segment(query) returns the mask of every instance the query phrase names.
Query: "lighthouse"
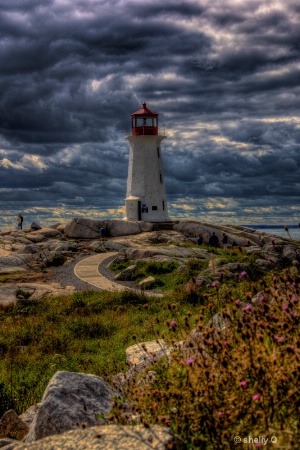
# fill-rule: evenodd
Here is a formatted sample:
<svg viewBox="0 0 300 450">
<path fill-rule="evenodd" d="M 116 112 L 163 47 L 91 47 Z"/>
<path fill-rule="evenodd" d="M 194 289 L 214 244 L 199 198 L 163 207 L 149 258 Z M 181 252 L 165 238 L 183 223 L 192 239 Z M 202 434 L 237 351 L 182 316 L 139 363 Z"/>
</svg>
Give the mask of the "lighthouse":
<svg viewBox="0 0 300 450">
<path fill-rule="evenodd" d="M 163 170 L 161 154 L 161 142 L 167 137 L 159 132 L 158 123 L 158 116 L 159 114 L 148 109 L 146 103 L 142 103 L 142 108 L 132 114 L 131 135 L 126 137 L 130 144 L 126 200 L 126 220 L 137 221 L 162 222 L 170 221 L 168 215 L 167 200 L 165 191 Z"/>
</svg>

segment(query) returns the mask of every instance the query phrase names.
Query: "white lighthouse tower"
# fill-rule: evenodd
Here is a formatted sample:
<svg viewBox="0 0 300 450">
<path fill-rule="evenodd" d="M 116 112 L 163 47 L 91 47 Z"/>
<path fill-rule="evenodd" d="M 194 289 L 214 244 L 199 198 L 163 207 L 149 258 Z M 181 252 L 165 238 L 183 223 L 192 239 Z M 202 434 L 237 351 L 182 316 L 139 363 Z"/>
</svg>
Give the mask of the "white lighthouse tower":
<svg viewBox="0 0 300 450">
<path fill-rule="evenodd" d="M 130 144 L 130 149 L 127 186 L 126 203 L 126 220 L 137 221 L 164 222 L 171 221 L 168 215 L 167 201 L 165 192 L 163 171 L 161 153 L 161 141 L 167 137 L 160 134 L 158 127 L 158 114 L 147 108 L 146 103 L 142 103 L 142 108 L 132 114 L 132 130 L 131 135 L 126 137 Z"/>
</svg>

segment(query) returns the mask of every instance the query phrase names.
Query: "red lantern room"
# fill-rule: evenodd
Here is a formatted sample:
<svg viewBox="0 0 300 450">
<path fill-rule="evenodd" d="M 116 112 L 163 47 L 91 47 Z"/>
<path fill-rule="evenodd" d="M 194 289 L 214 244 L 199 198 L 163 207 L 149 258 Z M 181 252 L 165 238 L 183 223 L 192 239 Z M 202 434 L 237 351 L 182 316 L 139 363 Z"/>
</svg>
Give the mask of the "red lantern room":
<svg viewBox="0 0 300 450">
<path fill-rule="evenodd" d="M 146 103 L 144 102 L 141 109 L 132 114 L 131 113 L 132 119 L 132 136 L 147 135 L 158 135 L 158 114 L 154 112 L 147 108 Z"/>
</svg>

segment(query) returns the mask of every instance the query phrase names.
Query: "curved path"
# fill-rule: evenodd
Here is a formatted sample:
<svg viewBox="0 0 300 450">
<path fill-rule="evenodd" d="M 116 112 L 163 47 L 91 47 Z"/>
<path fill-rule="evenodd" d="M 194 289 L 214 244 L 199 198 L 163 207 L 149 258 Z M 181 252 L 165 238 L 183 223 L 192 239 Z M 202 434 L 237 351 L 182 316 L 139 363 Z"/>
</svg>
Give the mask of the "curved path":
<svg viewBox="0 0 300 450">
<path fill-rule="evenodd" d="M 101 263 L 107 259 L 111 258 L 113 256 L 117 256 L 119 252 L 108 252 L 94 255 L 86 258 L 78 262 L 75 267 L 74 270 L 75 275 L 82 280 L 87 283 L 98 288 L 109 291 L 118 292 L 128 290 L 139 292 L 139 289 L 130 288 L 121 284 L 112 281 L 100 274 L 98 268 Z M 144 293 L 145 295 L 162 297 L 162 294 L 149 291 Z"/>
</svg>

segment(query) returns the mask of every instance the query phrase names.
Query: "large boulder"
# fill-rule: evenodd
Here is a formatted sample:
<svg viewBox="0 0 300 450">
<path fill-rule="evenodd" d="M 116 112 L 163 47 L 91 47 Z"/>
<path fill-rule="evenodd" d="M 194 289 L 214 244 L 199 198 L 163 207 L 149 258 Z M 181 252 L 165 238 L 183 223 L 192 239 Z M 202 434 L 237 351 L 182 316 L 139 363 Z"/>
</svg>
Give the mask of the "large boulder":
<svg viewBox="0 0 300 450">
<path fill-rule="evenodd" d="M 110 220 L 106 221 L 107 231 L 108 229 L 108 235 L 112 237 L 131 235 L 138 234 L 142 232 L 141 227 L 138 222 L 133 222 L 122 220 Z"/>
<path fill-rule="evenodd" d="M 39 253 L 41 249 L 40 248 L 40 247 L 34 244 L 30 244 L 22 246 L 17 250 L 17 252 L 16 253 L 21 255 L 26 254 L 30 254 Z"/>
<path fill-rule="evenodd" d="M 47 437 L 31 444 L 23 444 L 17 445 L 17 450 L 51 450 L 55 449 L 64 450 L 127 450 L 131 449 L 144 450 L 166 450 L 169 448 L 176 450 L 182 448 L 178 440 L 172 434 L 169 428 L 156 425 L 152 425 L 146 428 L 144 425 L 128 426 L 108 425 L 104 426 L 95 426 L 88 428 L 69 431 L 63 434 Z M 13 450 L 14 444 L 6 447 L 6 450 Z"/>
<path fill-rule="evenodd" d="M 114 393 L 101 377 L 79 373 L 61 371 L 56 373 L 50 381 L 45 391 L 36 415 L 31 425 L 26 441 L 27 443 L 35 441 L 44 437 L 65 432 L 67 430 L 79 428 L 83 426 L 91 427 L 100 423 L 98 418 L 101 413 L 105 415 L 111 410 L 111 401 Z"/>
<path fill-rule="evenodd" d="M 65 227 L 64 232 L 67 236 L 71 238 L 86 239 L 95 239 L 96 237 L 100 237 L 100 229 L 104 222 L 99 220 L 88 219 L 80 218 L 73 218 Z"/>
<path fill-rule="evenodd" d="M 100 236 L 100 228 L 105 225 L 107 232 L 107 236 L 114 237 L 132 235 L 138 234 L 142 232 L 148 231 L 152 231 L 153 225 L 147 222 L 133 222 L 122 220 L 108 220 L 104 221 L 91 219 L 75 218 L 70 221 L 64 228 L 64 232 L 68 237 L 82 239 L 94 239 Z"/>
<path fill-rule="evenodd" d="M 135 265 L 131 265 L 116 275 L 114 277 L 115 280 L 124 281 L 130 279 L 131 275 L 137 270 L 137 266 Z"/>
</svg>

